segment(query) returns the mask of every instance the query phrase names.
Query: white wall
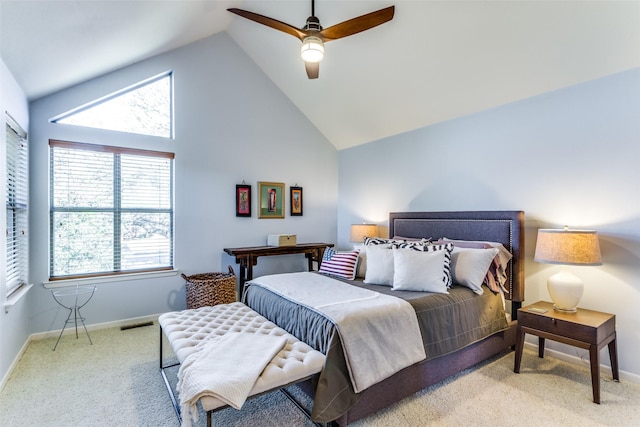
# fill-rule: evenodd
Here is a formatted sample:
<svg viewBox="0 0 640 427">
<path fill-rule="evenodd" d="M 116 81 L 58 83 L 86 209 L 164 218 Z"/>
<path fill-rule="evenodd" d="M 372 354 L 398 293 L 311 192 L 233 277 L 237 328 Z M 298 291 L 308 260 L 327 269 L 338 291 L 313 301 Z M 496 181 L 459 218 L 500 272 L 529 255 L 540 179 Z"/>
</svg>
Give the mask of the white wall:
<svg viewBox="0 0 640 427">
<path fill-rule="evenodd" d="M 298 234 L 298 242 L 334 242 L 336 237 L 337 173 L 337 151 L 226 34 L 217 35 L 71 88 L 31 103 L 31 279 L 38 286 L 32 290 L 31 332 L 49 331 L 61 328 L 64 315 L 41 284 L 48 279 L 48 142 L 50 138 L 175 152 L 175 266 L 186 274 L 225 270 L 236 261 L 223 253 L 223 247 L 255 246 L 264 245 L 268 234 L 283 233 Z M 168 70 L 174 70 L 176 140 L 148 137 L 49 123 L 51 117 L 119 89 Z M 84 312 L 87 322 L 93 324 L 180 309 L 185 305 L 184 280 L 178 275 L 169 278 L 102 283 Z M 286 219 L 257 219 L 257 181 L 285 182 L 286 186 Z M 260 259 L 254 275 L 274 271 L 298 271 L 306 268 L 304 255 Z M 235 218 L 235 185 L 244 181 L 253 187 L 253 218 Z M 297 184 L 304 188 L 304 217 L 289 217 L 288 187 Z"/>
<path fill-rule="evenodd" d="M 579 306 L 616 314 L 620 369 L 640 376 L 640 361 L 636 356 L 640 351 L 640 130 L 640 68 L 458 119 L 381 140 L 339 152 L 338 243 L 347 246 L 349 224 L 365 221 L 388 225 L 387 214 L 392 211 L 477 210 L 524 210 L 526 221 L 526 304 L 549 298 L 546 288 L 546 278 L 560 268 L 532 262 L 537 228 L 559 228 L 566 224 L 574 228 L 590 228 L 598 230 L 604 264 L 600 267 L 577 267 L 572 270 L 585 281 L 585 294 Z M 557 343 L 549 343 L 549 347 L 573 355 L 586 353 Z M 601 359 L 608 364 L 606 348 Z"/>
<path fill-rule="evenodd" d="M 3 285 L 0 289 L 0 350 L 0 388 L 6 374 L 29 334 L 29 313 L 26 301 L 28 296 L 21 299 L 6 311 L 2 308 L 6 301 L 4 284 L 6 284 L 6 272 L 4 268 L 0 268 L 0 281 Z M 0 130 L 0 175 L 2 183 L 0 193 L 0 200 L 5 200 L 6 152 L 5 112 L 9 113 L 14 120 L 24 129 L 28 129 L 29 123 L 27 99 L 4 62 L 0 60 L 0 122 L 2 126 Z M 0 247 L 0 259 L 6 259 L 6 240 L 2 240 Z M 5 215 L 0 215 L 0 229 L 6 229 L 6 220 Z"/>
</svg>

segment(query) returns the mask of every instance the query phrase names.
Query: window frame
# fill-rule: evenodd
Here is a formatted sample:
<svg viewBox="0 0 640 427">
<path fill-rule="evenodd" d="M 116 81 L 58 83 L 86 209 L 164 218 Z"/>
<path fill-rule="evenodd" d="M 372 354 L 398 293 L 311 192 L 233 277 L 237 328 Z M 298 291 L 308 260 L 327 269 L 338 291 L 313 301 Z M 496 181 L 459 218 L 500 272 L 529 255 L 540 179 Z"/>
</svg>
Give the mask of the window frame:
<svg viewBox="0 0 640 427">
<path fill-rule="evenodd" d="M 50 148 L 49 217 L 49 282 L 88 278 L 107 277 L 145 273 L 173 271 L 175 258 L 174 247 L 175 235 L 174 218 L 175 214 L 174 199 L 174 177 L 175 157 L 174 153 L 112 146 L 79 142 L 75 142 L 50 139 L 49 144 Z M 122 188 L 118 185 L 114 185 L 113 202 L 112 208 L 68 207 L 54 207 L 54 184 L 53 180 L 54 166 L 54 148 L 81 150 L 113 154 L 116 162 L 120 160 L 120 155 L 136 155 L 145 157 L 164 158 L 169 159 L 171 163 L 169 170 L 169 208 L 122 208 L 121 203 Z M 56 212 L 112 212 L 114 216 L 114 226 L 112 231 L 114 235 L 113 245 L 113 270 L 96 272 L 61 275 L 54 275 L 54 218 Z M 122 257 L 119 250 L 122 244 L 121 235 L 117 239 L 122 221 L 121 215 L 127 211 L 145 211 L 149 213 L 168 213 L 170 222 L 169 265 L 165 266 L 122 270 L 120 262 Z M 116 175 L 116 170 L 121 173 L 120 168 L 114 168 L 113 176 L 115 182 L 121 181 Z"/>
<path fill-rule="evenodd" d="M 5 242 L 6 246 L 5 263 L 5 293 L 7 300 L 14 295 L 22 288 L 29 285 L 29 164 L 28 135 L 10 115 L 6 112 L 5 132 L 13 132 L 18 139 L 11 141 L 7 134 L 5 157 L 6 168 L 5 173 L 5 200 L 6 210 L 5 215 L 6 233 Z M 16 156 L 10 156 L 10 145 L 15 143 L 20 145 L 14 149 Z M 14 161 L 14 165 L 10 167 L 10 161 Z"/>
</svg>

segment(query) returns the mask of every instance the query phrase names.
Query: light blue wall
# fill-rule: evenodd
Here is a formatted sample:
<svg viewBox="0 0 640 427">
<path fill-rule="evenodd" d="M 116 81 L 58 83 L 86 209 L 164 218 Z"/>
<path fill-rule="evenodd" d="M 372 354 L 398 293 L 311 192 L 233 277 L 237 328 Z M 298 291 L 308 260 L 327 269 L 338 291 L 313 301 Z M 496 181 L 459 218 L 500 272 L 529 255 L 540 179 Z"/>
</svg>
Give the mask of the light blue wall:
<svg viewBox="0 0 640 427">
<path fill-rule="evenodd" d="M 584 267 L 573 269 L 585 282 L 585 294 L 579 306 L 617 314 L 619 358 L 621 369 L 640 376 L 640 362 L 636 356 L 640 351 L 640 163 L 640 68 L 561 90 L 466 117 L 435 125 L 339 152 L 338 244 L 348 245 L 349 224 L 365 221 L 388 225 L 387 214 L 391 211 L 486 210 L 524 210 L 526 219 L 526 303 L 548 298 L 545 279 L 559 268 L 532 262 L 537 228 L 560 228 L 565 224 L 575 228 L 590 228 L 598 230 L 604 263 L 603 267 Z M 550 345 L 573 356 L 577 350 L 564 346 Z M 609 362 L 605 351 L 601 359 Z"/>
<path fill-rule="evenodd" d="M 0 387 L 4 380 L 7 372 L 29 335 L 29 309 L 26 298 L 23 298 L 7 310 L 0 308 Z M 28 105 L 26 97 L 11 73 L 5 65 L 4 61 L 0 61 L 0 122 L 3 126 L 0 130 L 0 174 L 3 183 L 6 175 L 6 152 L 5 111 L 25 130 L 29 128 Z M 0 246 L 0 259 L 6 259 L 6 242 L 3 240 Z M 0 289 L 0 304 L 4 307 L 6 297 L 3 285 Z M 6 275 L 4 269 L 0 269 L 0 283 L 6 283 Z M 1 215 L 0 229 L 6 229 L 5 215 Z M 3 184 L 0 200 L 5 200 L 4 188 Z"/>
<path fill-rule="evenodd" d="M 222 33 L 63 91 L 31 103 L 31 280 L 38 286 L 31 291 L 31 332 L 39 332 L 60 329 L 63 320 L 61 311 L 41 284 L 48 279 L 48 139 L 59 139 L 175 152 L 175 267 L 186 274 L 226 270 L 229 264 L 235 265 L 235 260 L 222 253 L 224 247 L 253 246 L 265 245 L 268 234 L 286 233 L 297 234 L 299 242 L 334 242 L 336 238 L 337 172 L 337 151 L 228 36 Z M 175 88 L 175 140 L 170 140 L 49 123 L 51 117 L 144 79 L 173 69 Z M 130 318 L 185 308 L 184 280 L 177 275 L 170 277 L 99 284 L 96 294 L 83 313 L 91 324 Z M 286 186 L 286 219 L 257 219 L 257 181 L 285 182 Z M 302 255 L 261 259 L 255 271 L 255 276 L 276 270 L 297 271 L 307 268 Z M 253 218 L 235 218 L 235 185 L 244 181 L 253 187 Z M 304 217 L 289 217 L 288 186 L 302 185 L 304 193 Z"/>
</svg>

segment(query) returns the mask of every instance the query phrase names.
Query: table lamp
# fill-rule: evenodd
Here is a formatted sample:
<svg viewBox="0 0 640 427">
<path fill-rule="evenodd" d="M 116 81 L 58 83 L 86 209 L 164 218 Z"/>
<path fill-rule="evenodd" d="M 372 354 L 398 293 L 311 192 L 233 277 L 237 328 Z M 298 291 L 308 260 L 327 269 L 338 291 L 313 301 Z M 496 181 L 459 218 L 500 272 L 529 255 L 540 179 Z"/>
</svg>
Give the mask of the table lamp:
<svg viewBox="0 0 640 427">
<path fill-rule="evenodd" d="M 365 237 L 378 237 L 378 226 L 375 224 L 366 224 L 352 224 L 350 234 L 350 241 L 352 242 L 363 243 Z"/>
<path fill-rule="evenodd" d="M 602 264 L 600 249 L 596 231 L 590 230 L 573 230 L 566 227 L 562 229 L 538 229 L 534 261 L 544 263 L 566 265 L 572 265 L 593 266 Z M 549 277 L 547 283 L 547 288 L 553 302 L 555 310 L 563 312 L 576 312 L 576 308 L 583 294 L 584 286 L 582 280 L 570 271 L 563 270 Z"/>
</svg>

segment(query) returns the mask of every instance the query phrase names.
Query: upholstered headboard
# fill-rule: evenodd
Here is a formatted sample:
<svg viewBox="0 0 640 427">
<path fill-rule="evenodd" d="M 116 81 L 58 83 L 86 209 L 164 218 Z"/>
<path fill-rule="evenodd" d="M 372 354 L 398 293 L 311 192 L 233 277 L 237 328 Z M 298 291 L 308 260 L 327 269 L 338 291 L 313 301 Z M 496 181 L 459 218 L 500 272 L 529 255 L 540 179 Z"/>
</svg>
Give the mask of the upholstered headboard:
<svg viewBox="0 0 640 427">
<path fill-rule="evenodd" d="M 524 211 L 461 211 L 459 212 L 395 212 L 389 214 L 389 237 L 398 236 L 420 238 L 430 238 L 434 241 L 443 237 L 456 240 L 472 240 L 498 242 L 511 252 L 513 257 L 507 270 L 508 280 L 506 287 L 509 292 L 504 296 L 515 303 L 516 309 L 524 299 L 524 261 L 522 257 L 524 253 Z"/>
</svg>

